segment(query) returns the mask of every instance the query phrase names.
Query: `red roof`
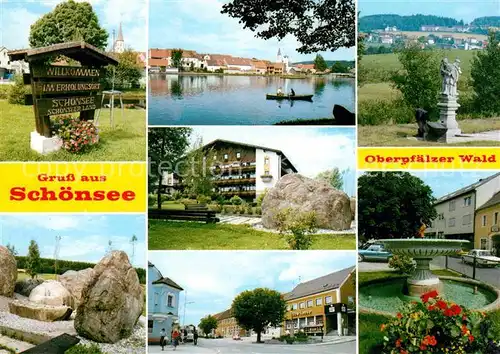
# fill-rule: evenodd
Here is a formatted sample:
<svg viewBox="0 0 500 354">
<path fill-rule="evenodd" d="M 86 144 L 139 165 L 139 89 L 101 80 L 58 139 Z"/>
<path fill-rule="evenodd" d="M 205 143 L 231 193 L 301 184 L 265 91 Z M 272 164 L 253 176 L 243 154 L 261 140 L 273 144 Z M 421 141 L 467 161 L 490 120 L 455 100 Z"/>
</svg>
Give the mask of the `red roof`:
<svg viewBox="0 0 500 354">
<path fill-rule="evenodd" d="M 148 60 L 149 66 L 154 66 L 165 67 L 169 65 L 167 59 L 161 59 L 151 58 Z"/>
<path fill-rule="evenodd" d="M 250 66 L 252 66 L 252 59 L 233 57 L 229 57 L 231 58 L 226 58 L 225 61 L 227 65 Z"/>
</svg>

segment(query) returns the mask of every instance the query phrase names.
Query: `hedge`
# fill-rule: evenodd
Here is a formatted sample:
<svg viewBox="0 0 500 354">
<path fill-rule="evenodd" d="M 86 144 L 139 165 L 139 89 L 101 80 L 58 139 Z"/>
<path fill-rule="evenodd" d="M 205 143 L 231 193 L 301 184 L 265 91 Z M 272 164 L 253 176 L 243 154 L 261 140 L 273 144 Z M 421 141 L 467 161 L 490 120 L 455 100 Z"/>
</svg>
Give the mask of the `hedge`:
<svg viewBox="0 0 500 354">
<path fill-rule="evenodd" d="M 39 273 L 46 274 L 62 274 L 69 270 L 80 271 L 89 268 L 94 268 L 95 263 L 82 262 L 62 260 L 57 260 L 57 273 L 56 273 L 55 268 L 55 260 L 53 259 L 41 258 L 41 265 Z M 146 284 L 146 273 L 145 269 L 141 268 L 135 268 L 139 278 L 141 284 Z M 17 263 L 17 267 L 21 269 L 26 269 L 26 256 L 16 256 Z"/>
</svg>

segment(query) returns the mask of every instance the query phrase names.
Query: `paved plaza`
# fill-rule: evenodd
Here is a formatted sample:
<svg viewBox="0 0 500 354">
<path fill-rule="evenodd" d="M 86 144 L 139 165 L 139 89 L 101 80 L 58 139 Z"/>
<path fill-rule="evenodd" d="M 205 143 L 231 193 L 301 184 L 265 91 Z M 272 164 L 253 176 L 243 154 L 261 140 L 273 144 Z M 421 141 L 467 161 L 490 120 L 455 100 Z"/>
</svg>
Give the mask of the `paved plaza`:
<svg viewBox="0 0 500 354">
<path fill-rule="evenodd" d="M 197 347 L 190 343 L 178 346 L 175 352 L 171 346 L 165 348 L 165 352 L 170 352 L 190 354 L 296 354 L 316 353 L 323 354 L 330 353 L 341 354 L 351 354 L 356 352 L 356 341 L 352 340 L 348 342 L 336 342 L 312 344 L 305 345 L 297 344 L 292 345 L 284 344 L 256 344 L 254 338 L 245 338 L 240 341 L 235 341 L 231 339 L 200 339 Z M 147 353 L 162 353 L 161 346 L 150 346 Z"/>
</svg>

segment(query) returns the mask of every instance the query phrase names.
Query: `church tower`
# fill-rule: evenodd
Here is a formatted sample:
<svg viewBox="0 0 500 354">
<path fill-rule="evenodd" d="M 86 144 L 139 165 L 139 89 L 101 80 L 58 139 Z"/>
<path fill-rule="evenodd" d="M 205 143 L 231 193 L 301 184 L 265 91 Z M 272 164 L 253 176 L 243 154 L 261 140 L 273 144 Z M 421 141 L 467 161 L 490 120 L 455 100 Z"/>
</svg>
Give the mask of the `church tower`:
<svg viewBox="0 0 500 354">
<path fill-rule="evenodd" d="M 125 49 L 124 38 L 123 36 L 122 25 L 120 21 L 118 36 L 115 42 L 114 47 L 114 52 L 119 53 L 123 53 Z"/>
<path fill-rule="evenodd" d="M 282 57 L 281 50 L 279 47 L 277 55 L 277 63 L 281 63 L 283 58 Z"/>
</svg>

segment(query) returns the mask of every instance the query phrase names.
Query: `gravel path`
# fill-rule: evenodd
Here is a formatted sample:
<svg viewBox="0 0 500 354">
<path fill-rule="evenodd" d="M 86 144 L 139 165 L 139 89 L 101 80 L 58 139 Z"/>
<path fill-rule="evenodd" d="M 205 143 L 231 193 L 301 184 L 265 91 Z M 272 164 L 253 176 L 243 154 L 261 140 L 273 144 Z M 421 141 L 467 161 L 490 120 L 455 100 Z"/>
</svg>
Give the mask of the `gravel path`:
<svg viewBox="0 0 500 354">
<path fill-rule="evenodd" d="M 319 229 L 313 234 L 355 234 L 356 232 L 356 224 L 353 222 L 350 229 L 338 231 L 334 230 L 324 229 Z M 266 228 L 260 223 L 254 225 L 253 226 L 254 229 L 261 231 L 273 233 L 280 233 L 276 230 Z"/>
</svg>

